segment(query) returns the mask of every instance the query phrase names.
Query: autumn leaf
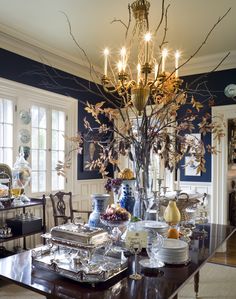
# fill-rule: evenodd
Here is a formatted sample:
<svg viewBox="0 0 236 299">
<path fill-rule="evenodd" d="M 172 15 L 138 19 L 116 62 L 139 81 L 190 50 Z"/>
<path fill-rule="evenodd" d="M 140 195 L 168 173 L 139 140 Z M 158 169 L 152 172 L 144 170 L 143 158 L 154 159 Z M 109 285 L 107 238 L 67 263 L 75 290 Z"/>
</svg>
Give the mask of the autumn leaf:
<svg viewBox="0 0 236 299">
<path fill-rule="evenodd" d="M 191 102 L 191 103 L 194 109 L 195 107 L 198 112 L 199 112 L 202 107 L 203 109 L 203 106 L 200 102 L 195 100 L 193 96 L 192 95 Z"/>
</svg>

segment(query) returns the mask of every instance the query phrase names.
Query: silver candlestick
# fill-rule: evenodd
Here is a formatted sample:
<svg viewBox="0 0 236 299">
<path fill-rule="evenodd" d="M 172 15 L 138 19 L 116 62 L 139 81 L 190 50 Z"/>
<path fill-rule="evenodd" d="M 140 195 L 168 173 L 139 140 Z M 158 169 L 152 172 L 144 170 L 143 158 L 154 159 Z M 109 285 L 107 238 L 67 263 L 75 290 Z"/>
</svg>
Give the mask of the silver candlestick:
<svg viewBox="0 0 236 299">
<path fill-rule="evenodd" d="M 160 206 L 161 190 L 161 184 L 163 180 L 164 179 L 159 178 L 157 179 L 158 183 L 158 190 L 154 190 L 152 191 L 154 199 L 154 203 L 156 204 L 156 218 L 157 222 L 159 220 L 160 212 Z"/>
<path fill-rule="evenodd" d="M 176 200 L 178 200 L 181 192 L 183 190 L 180 189 L 174 190 L 176 193 Z"/>
<path fill-rule="evenodd" d="M 167 190 L 169 187 L 168 187 L 164 186 L 166 187 L 161 187 L 163 190 L 164 197 L 165 197 Z"/>
</svg>

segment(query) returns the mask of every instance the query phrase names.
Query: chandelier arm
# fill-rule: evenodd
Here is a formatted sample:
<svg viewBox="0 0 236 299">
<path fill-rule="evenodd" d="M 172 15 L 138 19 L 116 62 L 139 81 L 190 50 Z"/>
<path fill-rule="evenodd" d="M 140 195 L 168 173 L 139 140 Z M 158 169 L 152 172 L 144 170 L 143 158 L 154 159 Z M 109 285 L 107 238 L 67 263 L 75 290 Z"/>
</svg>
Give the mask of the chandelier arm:
<svg viewBox="0 0 236 299">
<path fill-rule="evenodd" d="M 104 85 L 103 86 L 104 91 L 110 94 L 112 94 L 117 93 L 119 88 L 114 86 L 113 87 L 113 83 L 112 85 L 113 89 L 110 89 Z M 118 97 L 117 99 L 119 99 Z"/>
<path fill-rule="evenodd" d="M 164 17 L 165 13 L 165 0 L 162 0 L 162 9 L 161 16 L 158 26 L 157 24 L 157 29 L 156 27 L 154 35 L 156 35 L 160 27 L 163 22 Z"/>
</svg>

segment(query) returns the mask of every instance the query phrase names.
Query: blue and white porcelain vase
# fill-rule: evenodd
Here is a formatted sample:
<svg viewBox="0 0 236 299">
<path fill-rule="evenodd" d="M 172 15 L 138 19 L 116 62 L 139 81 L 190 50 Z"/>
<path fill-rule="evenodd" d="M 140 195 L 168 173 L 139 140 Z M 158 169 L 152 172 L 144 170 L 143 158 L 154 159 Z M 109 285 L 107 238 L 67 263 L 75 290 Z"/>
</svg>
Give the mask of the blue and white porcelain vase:
<svg viewBox="0 0 236 299">
<path fill-rule="evenodd" d="M 99 227 L 104 228 L 104 226 L 101 222 L 100 219 L 100 215 L 104 213 L 105 213 L 108 204 L 108 200 L 110 196 L 109 194 L 92 194 L 91 197 L 93 201 L 92 205 L 93 209 L 93 211 L 90 215 L 89 217 L 88 224 L 91 227 Z"/>
<path fill-rule="evenodd" d="M 122 193 L 120 199 L 120 206 L 125 209 L 132 214 L 133 214 L 133 210 L 135 202 L 134 190 L 135 188 L 135 180 L 123 180 L 122 185 Z"/>
</svg>

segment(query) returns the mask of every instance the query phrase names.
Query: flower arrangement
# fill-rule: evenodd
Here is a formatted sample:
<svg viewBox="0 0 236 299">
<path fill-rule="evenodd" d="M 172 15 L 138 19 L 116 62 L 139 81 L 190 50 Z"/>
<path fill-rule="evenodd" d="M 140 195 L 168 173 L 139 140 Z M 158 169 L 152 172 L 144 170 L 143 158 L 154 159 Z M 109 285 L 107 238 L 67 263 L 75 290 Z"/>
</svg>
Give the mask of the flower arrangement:
<svg viewBox="0 0 236 299">
<path fill-rule="evenodd" d="M 117 194 L 119 193 L 119 190 L 121 186 L 123 180 L 119 178 L 108 178 L 104 187 L 105 188 L 107 192 L 111 192 L 112 191 Z"/>
</svg>

